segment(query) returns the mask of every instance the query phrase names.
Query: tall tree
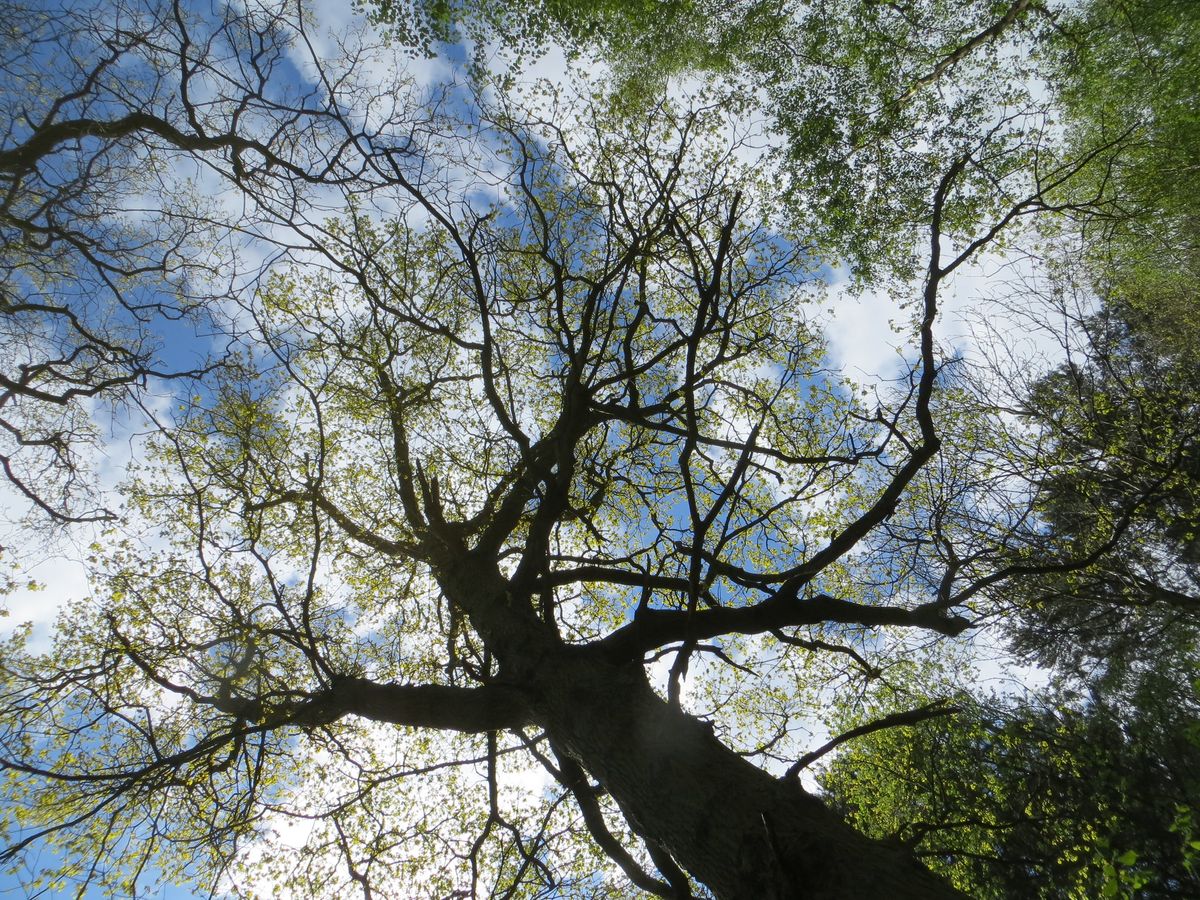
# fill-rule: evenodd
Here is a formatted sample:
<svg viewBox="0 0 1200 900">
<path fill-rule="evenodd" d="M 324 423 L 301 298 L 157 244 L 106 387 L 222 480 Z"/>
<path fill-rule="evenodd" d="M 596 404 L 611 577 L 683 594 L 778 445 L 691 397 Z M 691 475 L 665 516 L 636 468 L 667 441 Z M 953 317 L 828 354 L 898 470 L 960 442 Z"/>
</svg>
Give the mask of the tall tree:
<svg viewBox="0 0 1200 900">
<path fill-rule="evenodd" d="M 1041 157 L 1022 116 L 1004 110 L 987 128 L 943 130 L 918 165 L 861 169 L 861 180 L 887 179 L 863 221 L 881 222 L 897 197 L 918 198 L 887 243 L 913 268 L 911 346 L 899 384 L 867 401 L 831 371 L 800 301 L 830 247 L 881 254 L 842 218 L 781 208 L 777 170 L 755 153 L 734 96 L 614 106 L 550 92 L 539 108 L 521 108 L 498 85 L 479 91 L 375 82 L 351 44 L 332 70 L 313 53 L 304 17 L 252 10 L 205 15 L 178 5 L 162 21 L 150 62 L 167 113 L 180 117 L 165 141 L 198 159 L 212 152 L 252 205 L 230 224 L 274 240 L 271 274 L 232 294 L 221 336 L 230 354 L 159 418 L 156 449 L 129 489 L 130 519 L 97 550 L 95 595 L 66 612 L 52 649 L 23 648 L 20 635 L 5 649 L 0 751 L 12 802 L 5 810 L 12 861 L 46 841 L 60 851 L 52 885 L 97 883 L 135 893 L 142 876 L 202 880 L 249 895 L 262 876 L 303 894 L 358 888 L 363 895 L 595 895 L 629 885 L 659 896 L 904 898 L 954 894 L 894 842 L 864 836 L 801 786 L 805 694 L 875 679 L 886 662 L 884 628 L 952 638 L 964 632 L 992 588 L 1021 571 L 978 545 L 975 461 L 990 445 L 973 417 L 958 411 L 934 329 L 948 280 L 1017 219 L 1044 209 L 1078 168 Z M 174 93 L 202 67 L 212 94 Z M 883 720 L 875 728 L 933 715 L 931 708 Z M 141 527 L 162 539 L 156 548 L 129 533 Z"/>
</svg>

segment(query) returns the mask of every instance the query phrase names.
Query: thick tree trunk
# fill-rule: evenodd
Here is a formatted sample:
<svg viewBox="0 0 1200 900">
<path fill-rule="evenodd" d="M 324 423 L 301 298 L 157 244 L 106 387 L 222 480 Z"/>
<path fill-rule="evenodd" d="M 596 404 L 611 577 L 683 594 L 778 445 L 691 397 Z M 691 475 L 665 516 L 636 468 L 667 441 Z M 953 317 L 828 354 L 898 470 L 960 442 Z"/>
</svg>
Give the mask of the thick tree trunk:
<svg viewBox="0 0 1200 900">
<path fill-rule="evenodd" d="M 775 898 L 929 898 L 962 896 L 924 870 L 901 846 L 864 838 L 793 781 L 775 779 L 726 748 L 703 722 L 672 708 L 652 690 L 640 665 L 617 665 L 594 653 L 565 650 L 537 665 L 535 709 L 552 740 L 585 767 L 607 789 L 642 836 L 661 845 L 689 872 L 724 900 L 771 900 Z"/>
<path fill-rule="evenodd" d="M 487 560 L 468 555 L 445 567 L 439 578 L 444 590 L 465 609 L 500 661 L 500 681 L 525 695 L 535 719 L 557 747 L 580 763 L 609 793 L 641 836 L 670 853 L 679 865 L 723 900 L 857 900 L 962 897 L 927 871 L 900 845 L 863 837 L 793 780 L 780 780 L 754 766 L 724 746 L 703 722 L 673 708 L 652 690 L 640 660 L 626 661 L 601 645 L 569 647 L 533 614 L 526 597 L 514 602 L 505 581 Z"/>
</svg>

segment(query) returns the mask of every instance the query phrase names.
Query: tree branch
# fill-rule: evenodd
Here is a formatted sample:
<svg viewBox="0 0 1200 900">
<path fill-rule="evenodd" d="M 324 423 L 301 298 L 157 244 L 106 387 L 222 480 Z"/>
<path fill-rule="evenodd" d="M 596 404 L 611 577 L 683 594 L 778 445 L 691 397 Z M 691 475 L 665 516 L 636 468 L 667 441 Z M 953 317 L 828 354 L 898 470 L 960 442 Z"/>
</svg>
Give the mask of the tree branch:
<svg viewBox="0 0 1200 900">
<path fill-rule="evenodd" d="M 825 623 L 837 623 L 875 627 L 883 626 L 920 627 L 950 636 L 957 636 L 971 624 L 966 618 L 950 615 L 938 604 L 926 604 L 910 609 L 888 606 L 874 606 L 856 603 L 821 594 L 801 600 L 792 593 L 782 590 L 761 603 L 738 608 L 720 607 L 695 610 L 690 616 L 686 611 L 650 609 L 639 611 L 634 620 L 595 644 L 615 658 L 634 659 L 674 641 L 707 639 L 730 633 L 757 634 L 787 627 Z"/>
<path fill-rule="evenodd" d="M 326 703 L 340 713 L 360 716 L 374 721 L 402 725 L 473 733 L 521 728 L 533 723 L 533 715 L 524 692 L 504 685 L 487 685 L 465 688 L 436 685 L 410 685 L 382 684 L 360 678 L 345 678 L 334 682 Z"/>
<path fill-rule="evenodd" d="M 947 705 L 947 699 L 939 699 L 916 709 L 890 714 L 881 718 L 849 730 L 835 737 L 817 749 L 800 757 L 785 773 L 785 777 L 796 777 L 804 769 L 820 758 L 847 741 L 872 733 L 894 727 L 914 725 L 931 718 L 954 714 L 960 711 L 959 707 Z"/>
<path fill-rule="evenodd" d="M 608 828 L 604 820 L 602 809 L 582 767 L 567 755 L 556 748 L 555 753 L 558 760 L 558 770 L 548 769 L 573 794 L 581 813 L 586 827 L 599 848 L 616 863 L 636 887 L 653 895 L 672 899 L 678 895 L 671 885 L 653 877 L 644 870 Z"/>
</svg>

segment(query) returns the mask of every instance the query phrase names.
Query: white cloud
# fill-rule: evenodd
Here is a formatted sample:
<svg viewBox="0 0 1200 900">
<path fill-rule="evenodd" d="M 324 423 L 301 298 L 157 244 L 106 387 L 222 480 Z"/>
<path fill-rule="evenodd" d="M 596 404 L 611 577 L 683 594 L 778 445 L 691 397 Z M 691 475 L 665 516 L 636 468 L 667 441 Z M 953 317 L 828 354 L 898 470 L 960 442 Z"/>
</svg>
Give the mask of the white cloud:
<svg viewBox="0 0 1200 900">
<path fill-rule="evenodd" d="M 897 328 L 904 315 L 893 296 L 883 289 L 871 289 L 853 294 L 843 282 L 832 287 L 827 305 L 828 312 L 824 328 L 833 362 L 855 380 L 872 383 L 894 377 L 903 364 L 902 352 L 910 352 L 910 343 Z"/>
</svg>

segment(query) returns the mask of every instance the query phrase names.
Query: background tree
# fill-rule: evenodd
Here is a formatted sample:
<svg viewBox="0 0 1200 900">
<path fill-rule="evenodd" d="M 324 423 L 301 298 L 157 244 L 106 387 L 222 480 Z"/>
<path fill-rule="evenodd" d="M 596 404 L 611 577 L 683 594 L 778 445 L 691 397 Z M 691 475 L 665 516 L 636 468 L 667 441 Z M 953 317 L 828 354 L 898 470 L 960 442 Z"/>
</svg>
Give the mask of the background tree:
<svg viewBox="0 0 1200 900">
<path fill-rule="evenodd" d="M 985 896 L 1118 896 L 1183 896 L 1196 892 L 1194 810 L 1200 790 L 1190 776 L 1200 736 L 1197 723 L 1196 414 L 1196 216 L 1194 180 L 1197 11 L 1193 5 L 1096 1 L 1061 18 L 1059 35 L 1046 49 L 1065 115 L 1070 151 L 1082 155 L 1101 142 L 1111 146 L 1073 187 L 1100 200 L 1089 213 L 1059 224 L 1051 246 L 1052 264 L 1034 307 L 1062 336 L 1067 363 L 1032 380 L 1007 372 L 1017 392 L 1002 404 L 1029 428 L 1006 452 L 1030 487 L 1032 514 L 1007 543 L 1011 567 L 1024 575 L 994 593 L 1002 631 L 1021 654 L 1052 669 L 1054 687 L 1024 704 L 1004 703 L 974 712 L 952 727 L 926 726 L 909 741 L 880 736 L 857 746 L 829 769 L 825 786 L 875 834 L 902 833 L 966 890 Z M 984 407 L 1007 391 L 992 384 Z"/>
<path fill-rule="evenodd" d="M 610 67 L 612 97 L 635 108 L 654 102 L 672 76 L 712 77 L 764 102 L 760 107 L 780 136 L 780 187 L 786 192 L 789 210 L 811 240 L 819 242 L 830 264 L 841 262 L 858 274 L 878 278 L 898 271 L 911 278 L 921 272 L 923 243 L 914 245 L 912 230 L 929 222 L 931 187 L 954 161 L 966 154 L 972 161 L 959 176 L 964 187 L 940 213 L 956 227 L 969 227 L 990 211 L 1017 201 L 1011 175 L 1048 156 L 1044 134 L 1046 107 L 1028 91 L 1036 70 L 1028 49 L 1041 45 L 1059 13 L 1057 6 L 1018 0 L 1008 3 L 921 0 L 902 4 L 836 0 L 815 3 L 709 0 L 599 3 L 559 0 L 514 4 L 498 0 L 465 3 L 408 0 L 364 0 L 373 20 L 404 43 L 430 51 L 437 40 L 461 40 L 484 54 L 511 49 L 517 63 L 548 46 L 562 47 L 568 55 L 598 54 Z M 968 149 L 985 141 L 995 154 L 987 160 L 971 158 Z"/>
<path fill-rule="evenodd" d="M 1057 466 L 1044 480 L 1044 509 L 1059 557 L 1108 535 L 1121 546 L 1091 570 L 1077 587 L 1057 588 L 1058 580 L 1038 582 L 1045 589 L 1066 595 L 1061 602 L 1031 604 L 1031 610 L 1053 607 L 1064 622 L 1075 621 L 1076 652 L 1100 659 L 1117 651 L 1094 631 L 1085 633 L 1079 598 L 1092 593 L 1091 615 L 1123 618 L 1108 623 L 1113 640 L 1132 639 L 1131 658 L 1171 634 L 1195 633 L 1196 436 L 1192 422 L 1198 396 L 1194 375 L 1200 339 L 1194 307 L 1197 210 L 1192 187 L 1196 125 L 1189 98 L 1200 84 L 1200 70 L 1194 52 L 1200 21 L 1191 5 L 1093 3 L 1066 24 L 1063 65 L 1073 74 L 1063 79 L 1064 102 L 1076 145 L 1124 129 L 1128 135 L 1093 178 L 1105 178 L 1102 214 L 1079 222 L 1079 253 L 1057 276 L 1067 313 L 1079 319 L 1072 361 L 1034 386 L 1026 406 L 1055 442 Z M 1137 636 L 1141 626 L 1156 628 L 1159 633 Z"/>
<path fill-rule="evenodd" d="M 971 897 L 1178 897 L 1196 893 L 1193 807 L 1198 788 L 1194 776 L 1198 746 L 1179 729 L 1181 717 L 1196 726 L 1196 695 L 1186 673 L 1160 671 L 1142 682 L 1144 692 L 1129 705 L 1109 700 L 1102 687 L 1085 699 L 1062 692 L 1023 703 L 1007 700 L 965 705 L 953 719 L 937 719 L 906 730 L 873 734 L 849 745 L 831 764 L 822 778 L 839 808 L 870 834 L 901 840 Z"/>
</svg>

